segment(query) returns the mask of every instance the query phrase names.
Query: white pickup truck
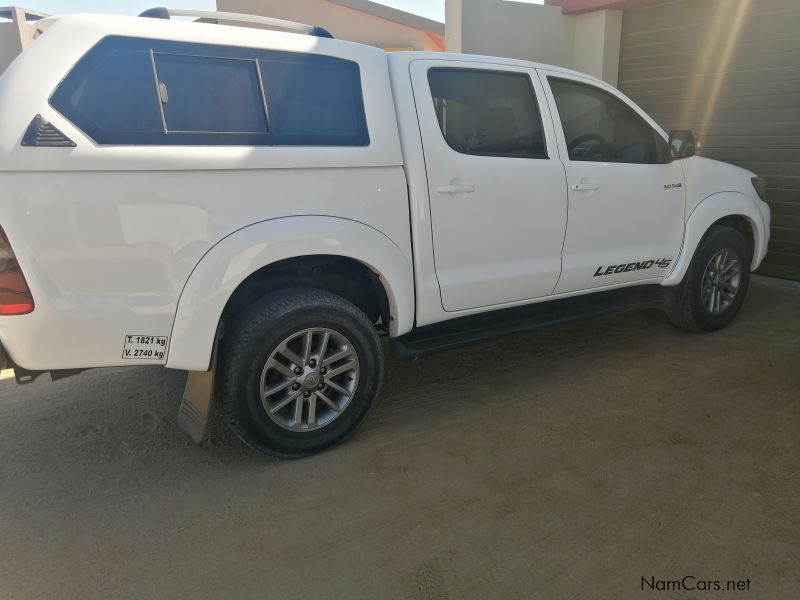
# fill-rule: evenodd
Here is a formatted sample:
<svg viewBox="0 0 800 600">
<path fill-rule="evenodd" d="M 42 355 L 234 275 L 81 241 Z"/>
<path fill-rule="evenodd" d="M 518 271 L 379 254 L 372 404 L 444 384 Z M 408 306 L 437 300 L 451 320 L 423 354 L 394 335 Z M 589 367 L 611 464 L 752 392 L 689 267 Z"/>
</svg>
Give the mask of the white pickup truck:
<svg viewBox="0 0 800 600">
<path fill-rule="evenodd" d="M 289 457 L 315 452 L 342 440 L 360 422 L 379 390 L 383 365 L 380 335 L 388 336 L 395 356 L 414 357 L 482 339 L 635 307 L 663 307 L 674 324 L 707 332 L 728 325 L 742 305 L 751 272 L 766 255 L 770 217 L 763 180 L 742 169 L 696 156 L 697 140 L 689 130 L 668 135 L 626 96 L 600 80 L 562 68 L 502 58 L 415 52 L 392 53 L 332 38 L 320 28 L 252 16 L 153 9 L 138 17 L 76 15 L 39 21 L 38 37 L 0 77 L 0 337 L 3 359 L 23 384 L 48 371 L 54 379 L 86 368 L 152 364 L 191 371 L 178 420 L 201 441 L 212 396 L 220 397 L 228 423 L 255 450 Z M 236 26 L 238 21 L 295 30 L 288 32 Z M 189 14 L 201 22 L 170 18 Z"/>
</svg>

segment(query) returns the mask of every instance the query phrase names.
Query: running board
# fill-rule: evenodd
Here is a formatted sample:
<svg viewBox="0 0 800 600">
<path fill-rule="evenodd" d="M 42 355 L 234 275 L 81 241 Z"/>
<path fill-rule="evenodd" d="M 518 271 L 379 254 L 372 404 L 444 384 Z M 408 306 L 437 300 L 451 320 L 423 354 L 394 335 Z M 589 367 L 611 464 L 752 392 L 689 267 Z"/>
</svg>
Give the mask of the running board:
<svg viewBox="0 0 800 600">
<path fill-rule="evenodd" d="M 523 306 L 501 309 L 454 319 L 418 328 L 407 334 L 391 340 L 390 349 L 393 356 L 403 359 L 411 359 L 468 344 L 507 336 L 513 334 L 536 330 L 599 316 L 643 308 L 658 308 L 664 305 L 666 297 L 665 288 L 659 285 L 646 285 L 593 293 L 556 300 L 544 301 Z"/>
</svg>

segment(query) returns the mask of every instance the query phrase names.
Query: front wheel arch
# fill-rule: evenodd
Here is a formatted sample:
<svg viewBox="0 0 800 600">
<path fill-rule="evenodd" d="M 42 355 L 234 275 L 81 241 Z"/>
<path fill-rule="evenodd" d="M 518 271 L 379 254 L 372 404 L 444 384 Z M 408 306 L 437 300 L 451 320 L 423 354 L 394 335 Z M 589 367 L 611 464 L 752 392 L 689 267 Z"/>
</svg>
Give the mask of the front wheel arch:
<svg viewBox="0 0 800 600">
<path fill-rule="evenodd" d="M 682 247 L 673 269 L 662 281 L 663 286 L 676 286 L 682 283 L 697 249 L 703 239 L 715 225 L 732 225 L 742 233 L 741 227 L 749 227 L 752 241 L 753 252 L 749 268 L 753 270 L 758 267 L 766 252 L 765 242 L 768 237 L 763 217 L 754 200 L 746 195 L 736 192 L 719 192 L 708 197 L 699 203 L 687 219 Z"/>
</svg>

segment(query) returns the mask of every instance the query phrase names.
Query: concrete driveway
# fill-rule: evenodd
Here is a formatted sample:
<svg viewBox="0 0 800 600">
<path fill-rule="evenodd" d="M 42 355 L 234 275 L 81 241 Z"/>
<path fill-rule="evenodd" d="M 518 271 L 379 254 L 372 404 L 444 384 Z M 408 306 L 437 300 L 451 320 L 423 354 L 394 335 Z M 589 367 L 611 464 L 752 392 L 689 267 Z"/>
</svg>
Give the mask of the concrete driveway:
<svg viewBox="0 0 800 600">
<path fill-rule="evenodd" d="M 745 598 L 786 600 L 800 597 L 800 290 L 755 283 L 739 319 L 728 329 L 710 336 L 677 332 L 650 313 L 632 313 L 476 346 L 412 363 L 390 360 L 382 397 L 356 435 L 344 445 L 321 455 L 297 461 L 266 460 L 249 452 L 217 420 L 207 447 L 195 447 L 174 424 L 184 374 L 155 368 L 98 370 L 56 383 L 40 381 L 26 387 L 0 380 L 0 599 L 318 599 L 505 599 Z M 642 577 L 656 583 L 690 575 L 700 580 L 749 580 L 750 592 L 642 592 Z"/>
</svg>

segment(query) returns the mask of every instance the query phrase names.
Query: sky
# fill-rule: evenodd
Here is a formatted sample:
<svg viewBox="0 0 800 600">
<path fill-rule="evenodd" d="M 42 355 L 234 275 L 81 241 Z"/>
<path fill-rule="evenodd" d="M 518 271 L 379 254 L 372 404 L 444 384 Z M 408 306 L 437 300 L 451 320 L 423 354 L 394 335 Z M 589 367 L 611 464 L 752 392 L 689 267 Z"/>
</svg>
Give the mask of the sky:
<svg viewBox="0 0 800 600">
<path fill-rule="evenodd" d="M 113 1 L 105 0 L 17 0 L 15 4 L 23 6 L 28 9 L 35 10 L 51 14 L 63 14 L 73 12 L 91 12 L 125 14 L 136 15 L 149 8 L 156 6 L 167 6 L 171 8 L 191 8 L 199 10 L 215 10 L 216 0 L 117 0 Z M 374 0 L 380 3 L 402 10 L 413 13 L 435 20 L 444 22 L 444 8 L 445 0 Z M 542 3 L 542 0 L 519 0 L 517 1 Z"/>
</svg>

